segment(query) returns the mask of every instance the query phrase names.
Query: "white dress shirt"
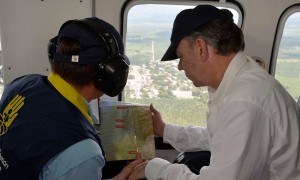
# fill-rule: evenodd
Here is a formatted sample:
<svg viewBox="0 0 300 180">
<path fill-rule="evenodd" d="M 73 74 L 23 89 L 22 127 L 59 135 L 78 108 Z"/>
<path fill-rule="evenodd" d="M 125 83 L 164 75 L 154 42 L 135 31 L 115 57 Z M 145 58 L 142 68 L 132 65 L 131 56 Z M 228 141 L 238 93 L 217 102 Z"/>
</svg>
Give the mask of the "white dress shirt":
<svg viewBox="0 0 300 180">
<path fill-rule="evenodd" d="M 145 169 L 145 174 L 147 179 L 190 180 L 194 179 L 205 180 L 300 180 L 300 164 L 299 129 L 300 111 L 295 101 L 287 92 L 284 87 L 255 62 L 250 58 L 240 52 L 234 58 L 229 65 L 217 90 L 209 89 L 209 97 L 207 119 L 207 128 L 192 126 L 186 127 L 168 124 L 165 126 L 163 139 L 172 145 L 179 151 L 192 151 L 207 150 L 211 151 L 211 156 L 210 165 L 202 168 L 199 175 L 193 174 L 185 165 L 179 164 L 172 164 L 165 160 L 158 158 L 151 159 Z"/>
</svg>

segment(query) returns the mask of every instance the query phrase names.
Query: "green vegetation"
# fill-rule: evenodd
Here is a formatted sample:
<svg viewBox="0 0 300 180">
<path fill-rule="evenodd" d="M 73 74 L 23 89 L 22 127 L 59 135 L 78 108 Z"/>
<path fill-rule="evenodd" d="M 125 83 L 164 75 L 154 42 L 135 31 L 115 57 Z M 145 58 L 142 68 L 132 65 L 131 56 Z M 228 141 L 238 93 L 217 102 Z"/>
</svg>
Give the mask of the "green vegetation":
<svg viewBox="0 0 300 180">
<path fill-rule="evenodd" d="M 281 82 L 286 89 L 292 96 L 296 101 L 298 100 L 300 93 L 300 49 L 298 53 L 299 55 L 299 59 L 297 60 L 291 61 L 293 60 L 284 60 L 284 61 L 279 59 L 276 68 L 276 76 L 275 76 L 278 81 Z"/>
<path fill-rule="evenodd" d="M 300 20 L 296 18 L 296 16 L 300 17 L 300 13 L 296 13 L 296 14 L 290 17 L 287 22 L 283 33 L 281 42 L 278 54 L 278 58 L 277 60 L 275 78 L 279 80 L 296 101 L 298 100 L 300 93 Z"/>
<path fill-rule="evenodd" d="M 206 125 L 206 121 L 205 117 L 206 109 L 207 109 L 205 100 L 185 99 L 161 99 L 163 100 L 155 99 L 136 99 L 126 98 L 126 101 L 140 103 L 150 104 L 152 103 L 156 109 L 160 111 L 163 118 L 166 122 L 174 124 L 183 125 L 197 125 L 205 127 Z M 203 99 L 207 98 L 208 97 L 203 97 Z"/>
</svg>

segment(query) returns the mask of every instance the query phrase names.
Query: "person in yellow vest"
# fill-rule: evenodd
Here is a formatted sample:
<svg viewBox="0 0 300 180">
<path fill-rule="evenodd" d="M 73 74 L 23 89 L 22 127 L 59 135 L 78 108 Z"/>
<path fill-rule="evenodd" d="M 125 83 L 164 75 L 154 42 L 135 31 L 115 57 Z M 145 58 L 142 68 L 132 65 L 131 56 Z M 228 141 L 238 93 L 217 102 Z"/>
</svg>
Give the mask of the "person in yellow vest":
<svg viewBox="0 0 300 180">
<path fill-rule="evenodd" d="M 97 120 L 89 110 L 89 102 L 105 94 L 115 96 L 121 93 L 127 81 L 129 62 L 124 53 L 122 38 L 113 26 L 99 18 L 88 18 L 79 20 L 69 20 L 62 25 L 57 36 L 50 40 L 48 46 L 48 54 L 51 65 L 52 73 L 48 76 L 33 74 L 20 77 L 7 84 L 0 102 L 0 180 L 46 180 L 50 179 L 87 180 L 98 180 L 102 178 L 102 169 L 105 164 L 105 155 L 101 145 L 101 141 L 93 125 Z M 140 157 L 126 166 L 113 180 L 126 179 L 137 164 L 143 161 Z"/>
</svg>

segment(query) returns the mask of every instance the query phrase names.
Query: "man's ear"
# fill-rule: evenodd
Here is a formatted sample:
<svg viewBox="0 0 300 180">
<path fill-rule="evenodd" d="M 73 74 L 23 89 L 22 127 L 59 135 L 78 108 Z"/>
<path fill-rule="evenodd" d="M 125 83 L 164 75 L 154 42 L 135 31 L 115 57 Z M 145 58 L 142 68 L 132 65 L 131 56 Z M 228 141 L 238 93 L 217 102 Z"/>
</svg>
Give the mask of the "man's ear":
<svg viewBox="0 0 300 180">
<path fill-rule="evenodd" d="M 208 45 L 205 40 L 201 39 L 203 38 L 198 38 L 196 41 L 197 48 L 199 48 L 199 55 L 203 58 L 200 58 L 204 61 L 207 60 L 209 55 L 208 52 Z"/>
</svg>

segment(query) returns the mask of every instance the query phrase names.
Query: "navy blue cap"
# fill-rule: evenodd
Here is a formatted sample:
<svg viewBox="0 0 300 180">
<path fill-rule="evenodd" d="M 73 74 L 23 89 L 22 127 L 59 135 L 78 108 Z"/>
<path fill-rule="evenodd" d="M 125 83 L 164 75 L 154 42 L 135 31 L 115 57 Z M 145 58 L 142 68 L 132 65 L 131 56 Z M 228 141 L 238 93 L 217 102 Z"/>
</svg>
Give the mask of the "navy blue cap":
<svg viewBox="0 0 300 180">
<path fill-rule="evenodd" d="M 112 58 L 110 53 L 108 47 L 103 39 L 97 37 L 97 34 L 90 31 L 84 26 L 88 26 L 79 22 L 82 20 L 71 20 L 64 23 L 59 31 L 58 40 L 57 44 L 59 45 L 62 37 L 66 37 L 73 38 L 79 41 L 80 45 L 80 50 L 79 54 L 75 55 L 63 54 L 59 51 L 59 48 L 56 48 L 56 52 L 54 55 L 55 62 L 56 61 L 72 62 L 85 65 L 97 65 L 103 60 L 107 58 Z M 123 57 L 127 64 L 129 64 L 129 60 L 124 53 L 124 47 L 122 38 L 116 29 L 111 25 L 103 20 L 95 17 L 85 19 L 90 20 L 95 24 L 99 26 L 107 32 L 111 34 L 115 40 L 119 53 L 117 53 Z"/>
<path fill-rule="evenodd" d="M 227 13 L 222 13 L 223 11 L 213 6 L 209 5 L 199 5 L 192 9 L 186 9 L 180 12 L 176 17 L 174 21 L 172 32 L 171 39 L 170 38 L 171 43 L 161 60 L 161 61 L 165 61 L 177 59 L 178 57 L 176 54 L 176 50 L 181 40 L 190 33 L 205 23 L 218 18 L 225 19 L 232 18 L 232 14 L 230 17 Z"/>
</svg>

